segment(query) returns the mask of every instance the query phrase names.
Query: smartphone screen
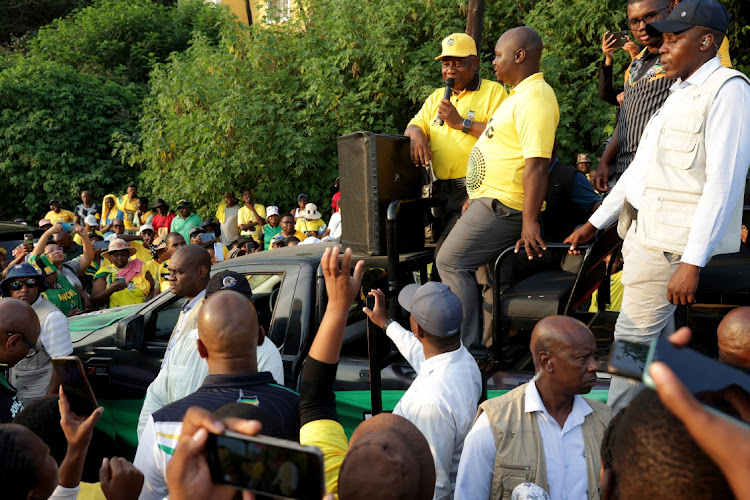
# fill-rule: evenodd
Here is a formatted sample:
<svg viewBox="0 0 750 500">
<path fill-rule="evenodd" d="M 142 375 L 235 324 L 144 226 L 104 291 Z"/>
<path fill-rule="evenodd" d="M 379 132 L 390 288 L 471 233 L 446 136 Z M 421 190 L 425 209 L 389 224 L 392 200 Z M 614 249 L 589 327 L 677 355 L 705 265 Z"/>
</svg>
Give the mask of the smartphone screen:
<svg viewBox="0 0 750 500">
<path fill-rule="evenodd" d="M 320 500 L 324 492 L 323 456 L 318 448 L 301 445 L 295 442 L 263 436 L 252 437 L 227 431 L 222 435 L 210 434 L 206 447 L 208 461 L 213 481 L 217 484 L 223 484 L 250 491 L 257 494 L 295 500 Z"/>
<path fill-rule="evenodd" d="M 28 234 L 24 234 L 24 243 L 29 245 L 33 245 L 33 243 L 34 239 L 33 234 L 27 233 Z"/>
<path fill-rule="evenodd" d="M 661 361 L 668 365 L 688 390 L 710 410 L 723 416 L 727 416 L 749 427 L 750 425 L 742 421 L 736 411 L 723 400 L 717 393 L 732 386 L 737 386 L 746 393 L 750 395 L 750 375 L 738 368 L 718 361 L 687 347 L 676 347 L 665 338 L 660 337 L 653 342 L 650 349 L 646 367 L 643 373 L 643 383 L 655 390 L 655 384 L 648 373 L 648 365 L 655 361 Z"/>
<path fill-rule="evenodd" d="M 642 379 L 650 348 L 650 344 L 640 344 L 624 341 L 615 340 L 611 346 L 607 368 L 608 373 L 626 377 L 638 380 Z"/>
<path fill-rule="evenodd" d="M 224 260 L 223 245 L 220 243 L 214 243 L 214 252 L 216 259 L 218 262 L 222 262 Z"/>
<path fill-rule="evenodd" d="M 114 278 L 114 282 L 119 283 L 126 284 L 126 281 L 124 277 L 121 277 L 119 276 Z"/>
<path fill-rule="evenodd" d="M 200 233 L 200 238 L 201 242 L 206 243 L 216 241 L 216 236 L 212 233 L 202 233 L 201 235 Z"/>
<path fill-rule="evenodd" d="M 88 417 L 98 406 L 80 359 L 76 356 L 53 357 L 52 362 L 53 368 L 61 384 L 70 404 L 71 409 L 77 416 Z"/>
</svg>

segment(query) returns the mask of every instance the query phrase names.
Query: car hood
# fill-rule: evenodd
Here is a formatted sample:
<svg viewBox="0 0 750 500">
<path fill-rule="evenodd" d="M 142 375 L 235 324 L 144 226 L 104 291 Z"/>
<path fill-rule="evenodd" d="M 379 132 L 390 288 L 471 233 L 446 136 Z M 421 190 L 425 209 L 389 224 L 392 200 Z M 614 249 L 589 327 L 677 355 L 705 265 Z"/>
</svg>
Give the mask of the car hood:
<svg viewBox="0 0 750 500">
<path fill-rule="evenodd" d="M 117 307 L 76 316 L 69 318 L 69 324 L 71 336 L 71 340 L 74 342 L 83 338 L 92 332 L 110 325 L 135 312 L 143 305 L 141 304 L 136 304 Z"/>
</svg>

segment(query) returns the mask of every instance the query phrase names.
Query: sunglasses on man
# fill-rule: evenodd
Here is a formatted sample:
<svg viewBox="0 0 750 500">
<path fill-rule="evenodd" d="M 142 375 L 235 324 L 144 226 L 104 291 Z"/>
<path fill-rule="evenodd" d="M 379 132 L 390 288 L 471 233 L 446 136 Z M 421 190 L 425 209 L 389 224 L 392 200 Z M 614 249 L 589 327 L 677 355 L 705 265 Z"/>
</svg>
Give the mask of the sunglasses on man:
<svg viewBox="0 0 750 500">
<path fill-rule="evenodd" d="M 28 289 L 38 288 L 38 282 L 36 278 L 29 278 L 22 281 L 14 281 L 9 284 L 9 288 L 14 291 L 18 291 L 22 289 L 25 284 Z"/>
</svg>

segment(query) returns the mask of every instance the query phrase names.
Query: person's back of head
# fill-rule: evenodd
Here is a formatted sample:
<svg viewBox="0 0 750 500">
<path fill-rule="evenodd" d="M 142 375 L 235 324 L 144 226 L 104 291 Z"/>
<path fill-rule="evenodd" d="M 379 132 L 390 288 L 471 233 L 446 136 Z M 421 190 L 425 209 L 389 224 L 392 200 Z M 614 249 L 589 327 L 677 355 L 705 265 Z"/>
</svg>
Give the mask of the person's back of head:
<svg viewBox="0 0 750 500">
<path fill-rule="evenodd" d="M 59 396 L 48 396 L 33 401 L 25 406 L 23 410 L 13 419 L 13 423 L 24 426 L 33 432 L 43 440 L 49 447 L 51 453 L 58 465 L 62 463 L 67 451 L 67 441 L 64 432 L 60 423 L 59 400 Z"/>
<path fill-rule="evenodd" d="M 617 427 L 612 463 L 614 471 L 616 498 L 621 499 L 687 499 L 695 500 L 723 498 L 733 498 L 733 494 L 720 470 L 693 440 L 683 424 L 662 403 L 655 391 L 643 390 L 631 401 Z"/>
<path fill-rule="evenodd" d="M 22 300 L 11 298 L 3 292 L 3 298 L 0 302 L 0 331 L 2 335 L 0 343 L 0 362 L 9 366 L 13 366 L 20 361 L 28 354 L 29 348 L 37 343 L 40 333 L 40 325 L 37 314 L 31 306 Z"/>
<path fill-rule="evenodd" d="M 750 307 L 745 306 L 734 309 L 725 316 L 719 325 L 717 331 L 717 337 L 719 354 L 719 358 L 722 362 L 750 368 Z"/>
<path fill-rule="evenodd" d="M 0 424 L 0 483 L 2 487 L 2 498 L 9 500 L 24 500 L 30 497 L 44 499 L 48 498 L 57 486 L 57 466 L 47 450 L 44 442 L 27 428 L 16 424 Z"/>
</svg>

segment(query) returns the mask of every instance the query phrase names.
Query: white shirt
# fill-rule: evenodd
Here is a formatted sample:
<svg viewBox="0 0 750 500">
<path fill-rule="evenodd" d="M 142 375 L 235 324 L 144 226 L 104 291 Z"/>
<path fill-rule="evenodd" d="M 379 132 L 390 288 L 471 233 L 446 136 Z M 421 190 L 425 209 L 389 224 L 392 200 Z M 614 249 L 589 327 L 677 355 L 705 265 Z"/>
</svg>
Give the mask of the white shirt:
<svg viewBox="0 0 750 500">
<path fill-rule="evenodd" d="M 386 333 L 394 342 L 401 353 L 418 374 L 414 381 L 394 409 L 393 413 L 404 417 L 413 423 L 427 439 L 435 462 L 436 474 L 435 499 L 448 499 L 452 497 L 465 436 L 469 431 L 476 413 L 481 390 L 481 376 L 475 360 L 462 344 L 457 350 L 426 359 L 422 346 L 412 333 L 394 322 L 389 325 Z"/>
<path fill-rule="evenodd" d="M 233 242 L 239 239 L 238 213 L 240 208 L 236 203 L 233 207 L 225 207 L 225 222 L 220 224 L 221 234 L 221 241 L 224 245 L 229 246 Z"/>
<path fill-rule="evenodd" d="M 701 267 L 705 266 L 711 254 L 724 235 L 728 221 L 733 209 L 744 192 L 745 180 L 750 162 L 750 86 L 740 78 L 733 78 L 723 85 L 713 101 L 705 128 L 706 156 L 706 183 L 694 215 L 693 223 L 685 250 L 681 258 L 683 262 Z M 675 106 L 679 104 L 679 95 L 693 85 L 702 85 L 708 77 L 721 66 L 719 58 L 715 57 L 704 64 L 685 81 L 679 80 L 669 89 L 673 92 L 647 124 L 634 159 L 600 207 L 588 221 L 599 229 L 609 226 L 617 219 L 625 199 L 635 208 L 639 208 L 651 159 L 658 142 L 659 132 Z"/>
<path fill-rule="evenodd" d="M 179 316 L 177 325 L 167 347 L 162 363 L 161 368 L 163 369 L 166 363 L 172 349 L 182 335 L 182 331 L 184 327 L 191 310 L 199 304 L 200 304 L 205 295 L 205 288 L 190 301 L 182 306 L 181 312 Z"/>
<path fill-rule="evenodd" d="M 340 238 L 342 233 L 341 218 L 341 212 L 335 212 L 331 217 L 329 221 L 328 227 L 331 231 L 330 236 L 333 238 Z"/>
<path fill-rule="evenodd" d="M 138 429 L 138 436 L 142 439 L 144 429 L 151 414 L 169 404 L 195 392 L 202 384 L 209 372 L 206 360 L 201 357 L 197 349 L 198 329 L 192 329 L 180 337 L 175 344 L 169 359 L 162 368 L 156 378 L 149 386 L 139 418 Z M 258 371 L 266 371 L 271 373 L 275 381 L 280 385 L 284 385 L 284 373 L 282 359 L 277 347 L 267 336 L 262 345 L 258 346 L 256 353 Z"/>
<path fill-rule="evenodd" d="M 555 419 L 550 416 L 543 403 L 533 380 L 528 385 L 525 392 L 525 412 L 535 412 L 541 436 L 545 457 L 549 494 L 552 500 L 586 499 L 588 486 L 587 473 L 587 462 L 581 427 L 587 415 L 594 412 L 581 396 L 575 395 L 572 409 L 562 428 Z M 467 435 L 458 473 L 455 498 L 468 500 L 489 498 L 497 448 L 487 415 L 483 412 Z"/>
</svg>

